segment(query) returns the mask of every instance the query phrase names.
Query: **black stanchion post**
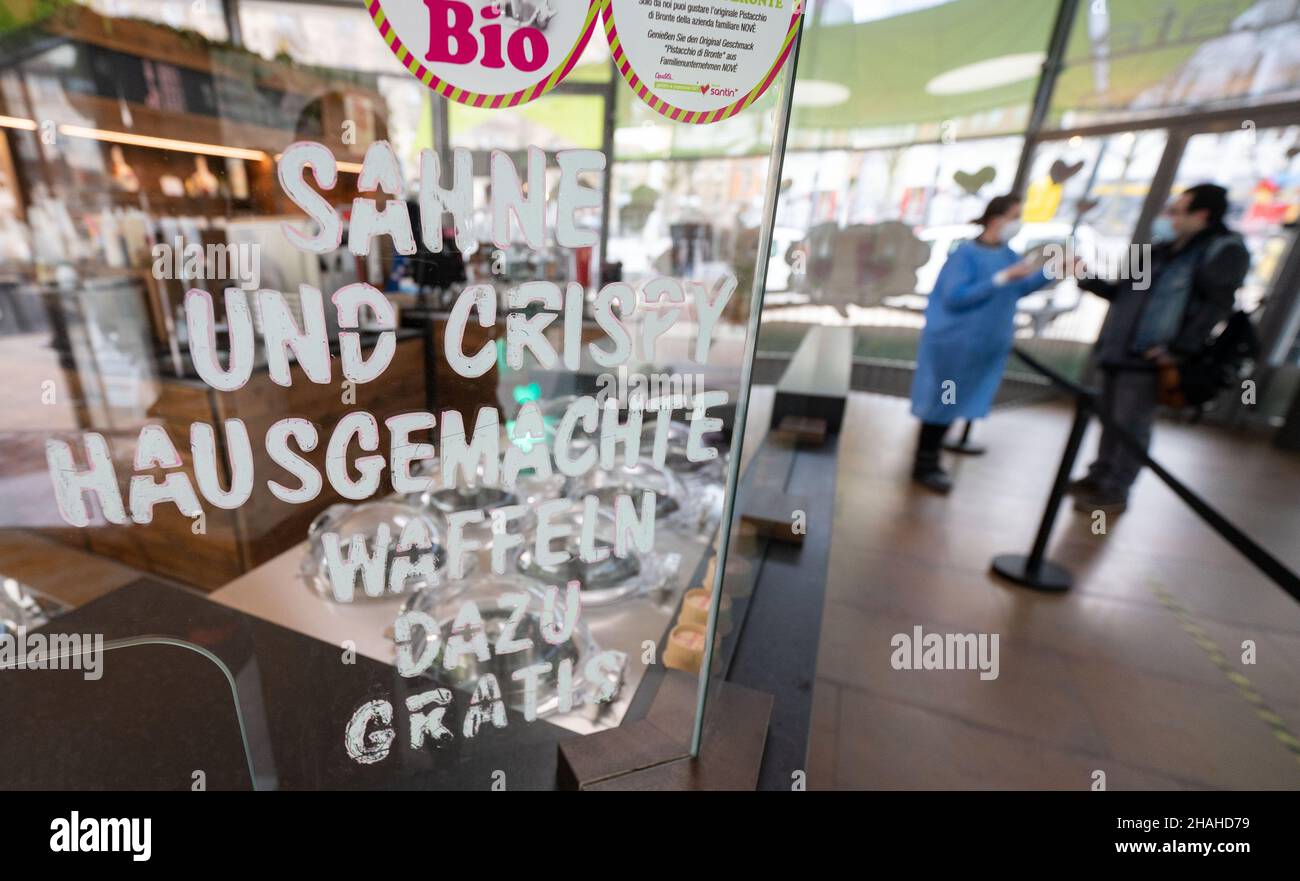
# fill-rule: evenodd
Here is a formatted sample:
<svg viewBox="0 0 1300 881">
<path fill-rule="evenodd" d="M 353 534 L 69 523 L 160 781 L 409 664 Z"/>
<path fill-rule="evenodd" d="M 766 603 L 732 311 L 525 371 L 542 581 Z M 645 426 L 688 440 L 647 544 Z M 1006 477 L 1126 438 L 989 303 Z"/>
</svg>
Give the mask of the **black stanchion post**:
<svg viewBox="0 0 1300 881">
<path fill-rule="evenodd" d="M 1062 591 L 1070 589 L 1073 582 L 1072 574 L 1064 566 L 1044 559 L 1057 513 L 1073 468 L 1091 413 L 1092 402 L 1089 396 L 1079 394 L 1076 398 L 1076 413 L 1071 430 L 1030 555 L 1005 554 L 995 557 L 990 566 L 993 572 L 1020 585 L 1044 591 Z"/>
<path fill-rule="evenodd" d="M 993 560 L 992 571 L 1022 585 L 1044 590 L 1065 590 L 1071 586 L 1071 575 L 1064 567 L 1043 559 L 1055 516 L 1090 416 L 1094 411 L 1097 392 L 1080 386 L 1017 347 L 1014 352 L 1022 360 L 1057 386 L 1072 393 L 1076 399 L 1076 419 L 1033 548 L 1029 555 L 1000 555 Z M 1124 428 L 1102 414 L 1097 413 L 1105 428 L 1113 433 L 1212 529 L 1276 584 L 1300 602 L 1300 577 L 1171 474 L 1150 456 L 1145 445 L 1141 444 Z"/>
<path fill-rule="evenodd" d="M 959 439 L 945 442 L 944 447 L 951 452 L 966 455 L 981 455 L 986 452 L 985 448 L 971 440 L 973 420 L 966 420 Z"/>
</svg>

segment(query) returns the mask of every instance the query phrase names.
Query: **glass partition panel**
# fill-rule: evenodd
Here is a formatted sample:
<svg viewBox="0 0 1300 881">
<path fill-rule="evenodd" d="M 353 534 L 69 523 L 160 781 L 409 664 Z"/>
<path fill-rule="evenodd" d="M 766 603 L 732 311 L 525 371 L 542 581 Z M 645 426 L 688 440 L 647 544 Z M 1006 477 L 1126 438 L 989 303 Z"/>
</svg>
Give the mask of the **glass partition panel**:
<svg viewBox="0 0 1300 881">
<path fill-rule="evenodd" d="M 266 718 L 255 706 L 249 717 L 239 705 L 235 675 L 206 649 L 193 643 L 156 637 L 105 641 L 103 633 L 74 633 L 57 626 L 30 630 L 21 626 L 3 631 L 8 651 L 0 661 L 0 705 L 10 742 L 0 766 L 5 789 L 170 790 L 241 790 L 276 787 L 271 768 L 255 769 L 246 735 L 250 725 L 257 734 L 265 730 Z"/>
<path fill-rule="evenodd" d="M 714 547 L 736 476 L 763 273 L 790 242 L 770 233 L 792 70 L 789 58 L 800 18 L 787 12 L 769 38 L 771 71 L 711 125 L 642 100 L 592 4 L 494 4 L 477 9 L 484 48 L 496 33 L 520 73 L 539 59 L 536 42 L 577 26 L 564 66 L 538 84 L 496 97 L 444 84 L 394 34 L 405 27 L 386 2 L 350 5 L 251 0 L 236 7 L 242 37 L 185 30 L 195 23 L 108 1 L 91 5 L 33 4 L 6 34 L 0 85 L 0 361 L 4 371 L 0 525 L 41 550 L 23 563 L 34 588 L 60 600 L 80 627 L 124 640 L 157 635 L 205 647 L 230 669 L 260 726 L 248 735 L 259 787 L 554 787 L 560 742 L 641 721 L 664 687 L 687 693 L 692 710 L 668 732 L 679 755 L 688 753 L 718 556 Z M 120 678 L 154 675 L 162 697 L 176 687 L 170 644 L 132 648 Z M 123 770 L 54 762 L 42 786 L 112 786 Z M 613 147 L 630 142 L 615 102 L 673 149 L 626 162 Z M 743 130 L 733 161 L 706 147 Z M 102 691 L 106 725 L 118 692 Z M 175 785 L 143 772 L 138 785 Z"/>
</svg>

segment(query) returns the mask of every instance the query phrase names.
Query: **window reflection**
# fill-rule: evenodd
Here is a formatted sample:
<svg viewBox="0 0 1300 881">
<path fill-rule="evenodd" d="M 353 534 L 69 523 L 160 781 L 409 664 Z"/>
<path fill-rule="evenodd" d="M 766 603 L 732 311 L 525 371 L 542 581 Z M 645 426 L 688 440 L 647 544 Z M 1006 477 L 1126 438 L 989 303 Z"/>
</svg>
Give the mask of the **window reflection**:
<svg viewBox="0 0 1300 881">
<path fill-rule="evenodd" d="M 190 0 L 76 0 L 98 13 L 109 18 L 139 19 L 165 25 L 174 29 L 195 31 L 210 40 L 219 41 L 228 39 L 228 30 L 219 0 L 208 2 L 194 2 Z"/>
<path fill-rule="evenodd" d="M 1227 104 L 1273 103 L 1293 99 L 1300 90 L 1300 5 L 1273 0 L 1150 2 L 1142 0 L 1112 0 L 1102 3 L 1079 3 L 1065 64 L 1053 96 L 1051 118 L 1063 128 L 1105 121 L 1125 121 L 1172 111 L 1180 113 Z"/>
</svg>

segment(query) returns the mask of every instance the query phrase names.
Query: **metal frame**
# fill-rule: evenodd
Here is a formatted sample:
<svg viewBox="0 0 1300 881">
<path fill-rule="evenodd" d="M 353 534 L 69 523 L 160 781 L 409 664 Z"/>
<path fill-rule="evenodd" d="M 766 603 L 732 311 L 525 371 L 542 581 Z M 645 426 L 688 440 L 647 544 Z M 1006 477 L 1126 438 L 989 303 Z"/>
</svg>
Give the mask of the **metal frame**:
<svg viewBox="0 0 1300 881">
<path fill-rule="evenodd" d="M 239 15 L 239 0 L 216 0 L 222 5 L 223 17 L 226 23 L 228 40 L 236 47 L 240 48 L 244 46 L 242 31 Z"/>
<path fill-rule="evenodd" d="M 699 675 L 699 684 L 690 751 L 692 757 L 699 757 L 704 735 L 704 715 L 709 689 L 723 583 L 729 550 L 732 522 L 737 515 L 735 508 L 743 444 L 752 387 L 752 372 L 757 350 L 768 263 L 766 256 L 770 250 L 785 153 L 785 148 L 804 24 L 801 18 L 786 67 L 776 120 L 758 248 L 758 256 L 753 279 L 744 353 L 741 364 L 741 373 L 722 513 L 719 525 L 718 549 L 705 635 L 705 643 Z"/>
<path fill-rule="evenodd" d="M 1045 121 L 1060 72 L 1064 69 L 1064 56 L 1080 0 L 1060 0 L 1048 46 L 1047 56 L 1043 64 L 1030 115 L 1024 134 L 1025 140 L 1011 192 L 1020 193 L 1025 184 L 1033 154 L 1029 145 L 1035 140 Z"/>
</svg>

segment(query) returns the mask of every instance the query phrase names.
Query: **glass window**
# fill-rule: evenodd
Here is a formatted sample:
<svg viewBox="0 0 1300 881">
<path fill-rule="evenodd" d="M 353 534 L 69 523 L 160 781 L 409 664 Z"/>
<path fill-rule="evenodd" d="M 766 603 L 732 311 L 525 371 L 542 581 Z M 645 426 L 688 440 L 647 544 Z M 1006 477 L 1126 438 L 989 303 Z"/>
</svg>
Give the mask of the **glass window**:
<svg viewBox="0 0 1300 881">
<path fill-rule="evenodd" d="M 116 0 L 76 0 L 98 13 L 108 18 L 139 19 L 166 25 L 175 29 L 195 31 L 210 40 L 223 41 L 229 38 L 221 0 Z"/>
<path fill-rule="evenodd" d="M 788 268 L 776 275 L 798 294 L 786 307 L 765 309 L 764 320 L 828 321 L 827 308 L 840 311 L 852 324 L 919 327 L 926 298 L 951 247 L 974 233 L 972 223 L 990 197 L 1010 191 L 1023 140 L 1010 137 L 930 144 L 866 151 L 790 151 L 784 169 L 785 183 L 776 226 L 791 248 L 782 258 Z"/>
<path fill-rule="evenodd" d="M 1219 133 L 1200 133 L 1189 138 L 1174 181 L 1173 194 L 1200 183 L 1216 183 L 1227 188 L 1232 211 L 1226 219 L 1230 226 L 1242 234 L 1251 253 L 1251 269 L 1238 295 L 1238 306 L 1252 312 L 1267 294 L 1294 237 L 1296 224 L 1300 216 L 1300 126 L 1273 127 L 1256 130 L 1254 123 L 1245 123 L 1242 128 Z"/>
<path fill-rule="evenodd" d="M 1049 119 L 1064 129 L 1105 121 L 1125 121 L 1191 110 L 1291 101 L 1300 91 L 1300 6 L 1268 0 L 1170 0 L 1156 4 L 1141 0 L 1107 0 L 1079 3 L 1065 61 L 1053 95 Z"/>
<path fill-rule="evenodd" d="M 1069 242 L 1078 256 L 1091 266 L 1125 266 L 1135 229 L 1167 142 L 1167 133 L 1160 129 L 1099 136 L 1080 136 L 1040 144 L 1035 153 L 1028 180 L 1023 211 L 1025 229 L 1016 245 L 1027 249 L 1045 244 Z M 1102 299 L 1081 293 L 1073 279 L 1064 279 L 1047 294 L 1028 297 L 1023 307 L 1035 336 L 1090 345 L 1096 338 L 1108 308 Z"/>
<path fill-rule="evenodd" d="M 285 57 L 303 65 L 373 71 L 381 73 L 406 75 L 404 69 L 379 35 L 362 5 L 343 6 L 269 0 L 240 0 L 238 6 L 242 38 L 247 48 L 267 58 Z M 311 27 L 305 29 L 302 25 L 305 16 L 310 16 Z"/>
<path fill-rule="evenodd" d="M 790 138 L 790 149 L 827 147 L 858 148 L 956 138 L 969 139 L 1021 132 L 1027 121 L 1055 11 L 1054 3 L 1025 3 L 1014 0 L 949 0 L 942 2 L 814 4 L 802 49 Z"/>
</svg>

